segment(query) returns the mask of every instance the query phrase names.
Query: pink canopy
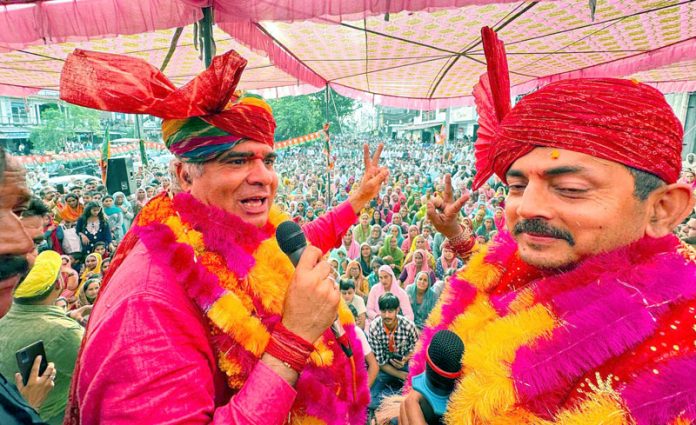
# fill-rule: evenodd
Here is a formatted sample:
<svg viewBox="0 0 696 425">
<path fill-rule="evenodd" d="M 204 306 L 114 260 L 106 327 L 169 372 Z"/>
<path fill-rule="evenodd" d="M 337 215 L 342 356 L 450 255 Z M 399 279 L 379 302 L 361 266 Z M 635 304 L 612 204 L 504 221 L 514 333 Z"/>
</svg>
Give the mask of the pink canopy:
<svg viewBox="0 0 696 425">
<path fill-rule="evenodd" d="M 536 2 L 473 0 L 51 0 L 0 6 L 0 62 L 0 94 L 28 94 L 42 88 L 57 88 L 62 59 L 75 47 L 136 55 L 160 66 L 167 52 L 175 27 L 186 27 L 166 74 L 177 83 L 184 83 L 203 68 L 192 43 L 191 24 L 201 18 L 200 6 L 214 6 L 218 52 L 233 48 L 250 60 L 241 84 L 242 88 L 289 90 L 299 94 L 329 85 L 342 94 L 392 106 L 425 109 L 471 104 L 470 91 L 485 68 L 479 32 L 484 24 L 496 28 L 507 46 L 514 94 L 524 93 L 554 80 L 586 76 L 607 76 L 633 78 L 653 85 L 665 92 L 696 90 L 696 1 L 607 0 L 598 2 L 593 22 L 586 0 L 565 0 Z"/>
</svg>

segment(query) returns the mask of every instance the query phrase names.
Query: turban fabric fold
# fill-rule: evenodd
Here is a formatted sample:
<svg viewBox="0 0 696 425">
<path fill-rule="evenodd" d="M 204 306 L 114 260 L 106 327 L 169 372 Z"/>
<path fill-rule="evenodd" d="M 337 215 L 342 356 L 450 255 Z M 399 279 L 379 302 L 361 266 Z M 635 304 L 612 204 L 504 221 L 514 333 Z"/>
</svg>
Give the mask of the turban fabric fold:
<svg viewBox="0 0 696 425">
<path fill-rule="evenodd" d="M 506 172 L 515 161 L 537 147 L 550 147 L 575 151 L 622 164 L 653 174 L 668 183 L 675 183 L 680 175 L 683 128 L 662 94 L 652 87 L 632 80 L 601 78 L 563 80 L 548 85 L 522 98 L 514 107 L 510 108 L 510 83 L 504 46 L 492 29 L 483 27 L 482 38 L 487 61 L 488 73 L 482 76 L 473 93 L 479 114 L 479 130 L 475 150 L 477 174 L 472 188 L 477 189 L 494 173 L 504 181 Z"/>
<path fill-rule="evenodd" d="M 17 300 L 36 297 L 44 294 L 51 289 L 58 278 L 62 262 L 61 256 L 56 251 L 47 250 L 39 254 L 36 258 L 33 266 L 27 276 L 16 288 L 13 296 Z"/>
<path fill-rule="evenodd" d="M 100 110 L 136 114 L 149 114 L 163 119 L 162 127 L 164 143 L 175 154 L 186 159 L 203 161 L 243 140 L 253 140 L 273 147 L 275 124 L 270 106 L 258 96 L 239 94 L 236 89 L 247 61 L 234 51 L 215 57 L 208 68 L 188 83 L 177 89 L 160 70 L 140 59 L 127 56 L 76 49 L 67 59 L 61 74 L 60 99 L 70 103 Z"/>
</svg>

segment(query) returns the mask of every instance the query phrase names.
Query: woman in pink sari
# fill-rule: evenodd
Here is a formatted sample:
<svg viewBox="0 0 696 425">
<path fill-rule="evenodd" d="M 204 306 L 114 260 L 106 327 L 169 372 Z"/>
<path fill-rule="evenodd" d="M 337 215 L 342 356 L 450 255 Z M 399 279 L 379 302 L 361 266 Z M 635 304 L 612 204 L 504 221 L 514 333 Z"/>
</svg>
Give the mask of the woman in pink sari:
<svg viewBox="0 0 696 425">
<path fill-rule="evenodd" d="M 412 261 L 405 265 L 399 279 L 402 283 L 404 288 L 413 283 L 414 283 L 416 276 L 419 272 L 427 272 L 430 276 L 431 282 L 435 282 L 435 275 L 427 260 L 428 254 L 425 250 L 419 249 L 414 252 Z"/>
</svg>

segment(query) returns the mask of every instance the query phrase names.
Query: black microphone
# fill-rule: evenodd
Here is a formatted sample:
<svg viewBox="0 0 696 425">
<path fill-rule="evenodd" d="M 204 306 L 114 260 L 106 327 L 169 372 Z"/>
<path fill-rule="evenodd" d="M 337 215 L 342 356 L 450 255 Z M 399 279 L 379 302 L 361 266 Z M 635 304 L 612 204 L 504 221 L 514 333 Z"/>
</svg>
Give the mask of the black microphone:
<svg viewBox="0 0 696 425">
<path fill-rule="evenodd" d="M 296 267 L 307 244 L 306 238 L 300 226 L 296 223 L 292 221 L 284 221 L 276 228 L 276 239 L 281 249 L 289 258 L 292 263 Z M 331 330 L 346 356 L 350 358 L 353 354 L 348 337 L 342 325 L 337 317 L 331 326 Z"/>
<path fill-rule="evenodd" d="M 442 416 L 446 410 L 450 395 L 454 389 L 457 379 L 461 376 L 462 370 L 461 362 L 464 351 L 464 344 L 459 336 L 448 330 L 441 330 L 434 335 L 427 349 L 426 356 L 426 371 L 413 378 L 412 385 L 414 389 L 422 394 L 420 406 L 428 425 L 442 424 Z"/>
</svg>

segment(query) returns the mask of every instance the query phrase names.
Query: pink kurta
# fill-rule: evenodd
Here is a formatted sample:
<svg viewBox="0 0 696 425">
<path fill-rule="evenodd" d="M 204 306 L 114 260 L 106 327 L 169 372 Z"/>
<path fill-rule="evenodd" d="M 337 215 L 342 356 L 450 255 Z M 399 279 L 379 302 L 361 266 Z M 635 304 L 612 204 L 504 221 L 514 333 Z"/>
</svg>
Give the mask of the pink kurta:
<svg viewBox="0 0 696 425">
<path fill-rule="evenodd" d="M 242 389 L 233 396 L 217 363 L 213 348 L 209 340 L 209 326 L 205 316 L 187 295 L 183 286 L 172 280 L 170 271 L 156 265 L 142 242 L 138 242 L 111 279 L 92 312 L 89 329 L 82 356 L 77 389 L 82 424 L 202 424 L 213 423 L 243 425 L 250 424 L 266 425 L 281 424 L 286 420 L 296 395 L 295 389 L 261 362 L 257 363 Z M 356 215 L 347 201 L 303 228 L 310 242 L 325 252 L 340 244 L 343 233 L 356 221 Z"/>
</svg>

